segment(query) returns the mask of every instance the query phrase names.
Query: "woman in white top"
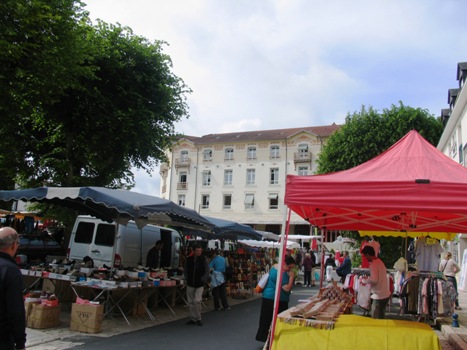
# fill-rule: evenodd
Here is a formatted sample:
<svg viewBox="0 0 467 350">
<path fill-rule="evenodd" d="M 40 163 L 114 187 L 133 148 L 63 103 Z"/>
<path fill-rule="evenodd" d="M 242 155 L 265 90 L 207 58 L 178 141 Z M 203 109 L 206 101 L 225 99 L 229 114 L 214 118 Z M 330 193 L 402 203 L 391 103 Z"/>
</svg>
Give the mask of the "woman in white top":
<svg viewBox="0 0 467 350">
<path fill-rule="evenodd" d="M 439 269 L 440 272 L 443 272 L 447 279 L 447 280 L 452 282 L 456 291 L 457 296 L 458 294 L 456 275 L 460 270 L 460 268 L 456 262 L 452 259 L 452 254 L 449 252 L 447 252 L 444 259 L 440 262 Z M 458 297 L 456 297 L 455 305 L 455 309 L 456 309 L 460 310 L 461 308 L 458 301 Z"/>
</svg>

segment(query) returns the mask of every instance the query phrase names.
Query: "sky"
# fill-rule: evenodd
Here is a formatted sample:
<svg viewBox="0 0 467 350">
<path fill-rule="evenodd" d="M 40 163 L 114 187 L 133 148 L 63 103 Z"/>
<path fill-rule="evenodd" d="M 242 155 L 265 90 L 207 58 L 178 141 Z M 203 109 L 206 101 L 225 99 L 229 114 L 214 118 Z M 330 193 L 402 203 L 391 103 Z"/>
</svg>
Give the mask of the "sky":
<svg viewBox="0 0 467 350">
<path fill-rule="evenodd" d="M 381 110 L 401 101 L 407 106 L 426 109 L 437 118 L 442 108 L 448 108 L 448 89 L 457 87 L 457 63 L 467 61 L 467 23 L 465 17 L 467 2 L 463 0 L 332 0 L 326 1 L 302 0 L 84 0 L 93 20 L 100 19 L 108 23 L 119 23 L 132 29 L 135 35 L 166 42 L 163 52 L 172 58 L 173 72 L 193 90 L 187 97 L 189 116 L 175 125 L 176 132 L 197 136 L 215 133 L 343 124 L 347 114 L 358 111 L 364 106 Z M 142 171 L 135 172 L 136 185 L 134 191 L 159 196 L 160 177 L 157 168 L 151 176 Z"/>
</svg>

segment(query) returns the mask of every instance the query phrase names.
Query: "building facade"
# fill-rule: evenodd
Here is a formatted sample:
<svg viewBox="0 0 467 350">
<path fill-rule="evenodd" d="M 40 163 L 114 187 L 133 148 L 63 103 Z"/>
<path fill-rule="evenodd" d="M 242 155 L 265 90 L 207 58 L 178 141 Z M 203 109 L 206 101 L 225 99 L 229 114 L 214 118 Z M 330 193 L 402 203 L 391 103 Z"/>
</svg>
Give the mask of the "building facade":
<svg viewBox="0 0 467 350">
<path fill-rule="evenodd" d="M 466 167 L 467 165 L 467 90 L 465 87 L 467 79 L 467 62 L 462 62 L 457 64 L 457 81 L 458 87 L 454 88 L 448 90 L 448 101 L 449 108 L 441 109 L 441 117 L 444 127 L 443 133 L 438 144 L 437 148 L 449 157 Z M 463 259 L 464 250 L 467 249 L 467 231 L 459 236 L 458 242 L 450 243 L 451 246 L 447 248 L 453 252 L 455 260 L 461 263 Z M 463 278 L 463 282 L 459 287 L 463 290 L 467 290 L 467 280 Z"/>
<path fill-rule="evenodd" d="M 283 222 L 285 209 L 283 204 L 285 191 L 286 174 L 305 175 L 314 174 L 317 166 L 316 161 L 319 153 L 331 134 L 340 127 L 335 124 L 324 126 L 243 132 L 204 135 L 200 137 L 186 136 L 180 139 L 166 154 L 169 161 L 161 165 L 161 197 L 196 210 L 202 215 L 212 216 L 251 225 L 258 230 L 279 233 Z M 294 213 L 291 220 L 291 233 L 300 234 L 309 234 L 310 226 Z"/>
</svg>

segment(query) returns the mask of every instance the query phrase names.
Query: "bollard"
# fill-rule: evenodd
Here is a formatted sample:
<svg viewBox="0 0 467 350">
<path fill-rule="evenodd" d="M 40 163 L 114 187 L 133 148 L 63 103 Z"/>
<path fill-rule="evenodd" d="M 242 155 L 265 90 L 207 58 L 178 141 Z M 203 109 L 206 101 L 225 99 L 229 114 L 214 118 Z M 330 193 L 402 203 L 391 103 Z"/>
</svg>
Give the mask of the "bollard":
<svg viewBox="0 0 467 350">
<path fill-rule="evenodd" d="M 458 318 L 458 314 L 457 313 L 453 313 L 452 316 L 453 321 L 452 322 L 451 326 L 454 327 L 460 327 L 459 324 Z"/>
</svg>

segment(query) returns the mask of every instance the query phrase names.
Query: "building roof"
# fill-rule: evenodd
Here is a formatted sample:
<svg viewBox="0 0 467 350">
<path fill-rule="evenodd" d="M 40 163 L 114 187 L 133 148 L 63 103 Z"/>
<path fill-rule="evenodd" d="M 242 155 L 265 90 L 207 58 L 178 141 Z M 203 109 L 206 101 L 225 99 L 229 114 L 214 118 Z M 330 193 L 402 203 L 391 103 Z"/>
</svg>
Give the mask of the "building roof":
<svg viewBox="0 0 467 350">
<path fill-rule="evenodd" d="M 341 126 L 334 123 L 333 124 L 324 126 L 316 126 L 293 128 L 283 129 L 265 130 L 241 132 L 224 133 L 203 135 L 204 136 L 198 137 L 185 135 L 182 137 L 197 144 L 227 143 L 230 142 L 247 142 L 271 140 L 281 140 L 289 138 L 302 131 L 311 133 L 319 137 L 329 137 L 334 131 L 338 130 Z"/>
</svg>

